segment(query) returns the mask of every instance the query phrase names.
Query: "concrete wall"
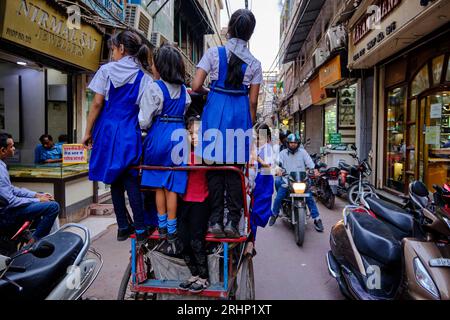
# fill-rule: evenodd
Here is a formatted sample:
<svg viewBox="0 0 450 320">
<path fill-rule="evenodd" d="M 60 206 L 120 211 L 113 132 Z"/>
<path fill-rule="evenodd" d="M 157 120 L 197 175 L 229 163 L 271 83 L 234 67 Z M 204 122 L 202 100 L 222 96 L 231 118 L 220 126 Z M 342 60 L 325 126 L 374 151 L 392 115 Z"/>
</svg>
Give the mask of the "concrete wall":
<svg viewBox="0 0 450 320">
<path fill-rule="evenodd" d="M 305 111 L 306 115 L 305 126 L 305 139 L 311 139 L 311 144 L 305 149 L 311 154 L 320 152 L 320 148 L 324 145 L 323 136 L 324 127 L 323 120 L 323 106 L 311 106 Z"/>
</svg>

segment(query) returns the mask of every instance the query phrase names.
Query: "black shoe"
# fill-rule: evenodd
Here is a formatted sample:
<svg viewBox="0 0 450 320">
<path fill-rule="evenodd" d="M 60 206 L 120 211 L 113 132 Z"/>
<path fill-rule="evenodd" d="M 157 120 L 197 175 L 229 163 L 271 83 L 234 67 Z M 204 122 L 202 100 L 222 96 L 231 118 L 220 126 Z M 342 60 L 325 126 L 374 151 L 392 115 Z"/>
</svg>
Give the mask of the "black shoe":
<svg viewBox="0 0 450 320">
<path fill-rule="evenodd" d="M 192 284 L 196 282 L 198 280 L 198 276 L 192 276 L 187 280 L 186 280 L 181 283 L 180 282 L 179 288 L 183 290 L 189 290 Z"/>
<path fill-rule="evenodd" d="M 207 279 L 204 279 L 198 278 L 197 281 L 192 284 L 191 285 L 189 289 L 190 292 L 195 293 L 200 293 L 209 287 L 209 283 Z"/>
<path fill-rule="evenodd" d="M 240 236 L 240 235 L 237 229 L 233 226 L 231 222 L 230 223 L 229 222 L 225 228 L 224 227 L 224 231 L 225 233 L 227 238 L 239 238 Z"/>
<path fill-rule="evenodd" d="M 278 215 L 272 215 L 270 218 L 269 222 L 269 226 L 271 227 L 275 224 L 278 217 Z"/>
<path fill-rule="evenodd" d="M 130 226 L 126 229 L 119 229 L 117 233 L 117 241 L 122 242 L 122 241 L 126 241 L 134 232 L 134 228 Z"/>
<path fill-rule="evenodd" d="M 315 228 L 318 232 L 324 232 L 324 228 L 322 222 L 322 220 L 320 219 L 316 219 L 318 220 L 314 220 L 314 224 Z"/>
<path fill-rule="evenodd" d="M 163 228 L 158 227 L 159 240 L 160 239 L 166 239 L 167 237 L 168 232 L 167 227 L 161 227 Z"/>
<path fill-rule="evenodd" d="M 177 233 L 176 232 L 174 233 L 168 233 L 167 237 L 167 241 L 170 247 L 171 247 L 170 254 L 176 255 L 180 253 L 180 245 L 178 239 Z"/>
<path fill-rule="evenodd" d="M 142 233 L 136 233 L 136 239 L 138 248 L 139 247 L 145 244 L 148 239 L 149 235 L 147 230 L 146 230 Z"/>
<path fill-rule="evenodd" d="M 224 238 L 226 236 L 224 232 L 223 228 L 218 222 L 210 227 L 210 232 L 217 238 Z"/>
</svg>

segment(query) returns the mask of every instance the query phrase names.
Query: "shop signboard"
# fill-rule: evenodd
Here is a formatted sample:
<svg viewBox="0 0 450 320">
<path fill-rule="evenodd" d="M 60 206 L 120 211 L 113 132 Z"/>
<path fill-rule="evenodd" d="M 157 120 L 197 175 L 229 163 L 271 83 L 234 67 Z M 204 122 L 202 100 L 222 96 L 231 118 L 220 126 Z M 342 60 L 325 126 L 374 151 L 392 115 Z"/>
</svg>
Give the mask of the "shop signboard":
<svg viewBox="0 0 450 320">
<path fill-rule="evenodd" d="M 87 162 L 87 152 L 85 146 L 82 144 L 63 144 L 62 149 L 63 147 L 63 164 L 86 164 Z"/>
<path fill-rule="evenodd" d="M 330 85 L 334 84 L 342 79 L 341 64 L 341 59 L 340 55 L 338 55 L 322 67 L 321 67 L 319 72 L 319 76 L 320 88 L 324 88 Z"/>
<path fill-rule="evenodd" d="M 421 5 L 420 1 L 382 0 L 378 0 L 369 5 L 362 7 L 359 12 L 351 20 L 349 26 L 350 33 L 349 40 L 349 68 L 353 69 L 362 68 L 370 68 L 380 61 L 389 57 L 400 51 L 419 39 L 420 35 L 425 35 L 448 22 L 449 18 L 437 18 L 443 14 L 441 13 L 450 11 L 450 1 L 444 0 L 438 0 L 431 2 L 425 6 Z M 434 23 L 427 23 L 431 20 Z M 432 19 L 433 15 L 437 19 Z"/>
<path fill-rule="evenodd" d="M 342 142 L 342 135 L 339 133 L 330 133 L 329 138 L 329 143 L 333 145 L 340 145 Z"/>
<path fill-rule="evenodd" d="M 99 65 L 101 53 L 102 39 L 102 34 L 93 27 L 86 24 L 73 25 L 71 19 L 68 15 L 61 13 L 52 6 L 46 0 L 4 0 L 0 5 L 1 12 L 0 37 L 4 39 L 18 44 L 91 71 L 97 70 Z"/>
</svg>

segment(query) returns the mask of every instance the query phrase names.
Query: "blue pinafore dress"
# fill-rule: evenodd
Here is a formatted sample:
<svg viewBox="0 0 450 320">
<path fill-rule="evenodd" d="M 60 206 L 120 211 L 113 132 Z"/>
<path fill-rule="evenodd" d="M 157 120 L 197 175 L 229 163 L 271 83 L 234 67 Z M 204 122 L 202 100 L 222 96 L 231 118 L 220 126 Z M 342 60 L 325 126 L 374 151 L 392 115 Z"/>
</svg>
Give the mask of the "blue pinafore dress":
<svg viewBox="0 0 450 320">
<path fill-rule="evenodd" d="M 141 80 L 145 74 L 140 70 L 133 84 L 126 84 L 116 89 L 111 81 L 109 93 L 109 98 L 102 110 L 100 115 L 95 124 L 93 132 L 93 144 L 89 166 L 89 179 L 93 181 L 101 181 L 107 184 L 111 184 L 115 181 L 132 166 L 139 166 L 142 150 L 141 131 L 139 125 L 138 116 L 140 109 L 137 102 Z M 130 174 L 137 174 L 137 170 L 129 170 Z"/>
<path fill-rule="evenodd" d="M 196 147 L 196 154 L 203 157 L 208 163 L 225 164 L 245 164 L 250 159 L 250 154 L 251 134 L 243 138 L 234 138 L 234 145 L 232 140 L 237 129 L 241 129 L 241 137 L 252 129 L 252 122 L 250 112 L 249 95 L 249 88 L 243 84 L 238 88 L 231 88 L 226 85 L 226 81 L 228 70 L 228 64 L 226 51 L 225 47 L 218 47 L 219 57 L 219 75 L 218 80 L 212 82 L 202 117 L 202 134 L 201 153 Z M 248 65 L 244 63 L 242 67 L 242 73 L 245 74 Z M 228 135 L 229 136 L 231 132 L 231 139 L 227 137 L 227 129 L 231 129 Z"/>
<path fill-rule="evenodd" d="M 250 222 L 252 232 L 255 238 L 256 237 L 257 227 L 262 227 L 264 228 L 267 224 L 272 214 L 272 199 L 274 191 L 274 177 L 268 172 L 265 173 L 260 163 L 258 163 L 258 172 L 255 181 L 255 187 L 253 193 L 254 199 L 253 206 L 251 211 Z M 259 153 L 260 158 L 264 159 L 264 152 L 268 148 L 263 148 Z M 269 148 L 268 152 L 270 153 L 273 151 Z M 273 155 L 268 154 L 270 158 Z"/>
<path fill-rule="evenodd" d="M 184 121 L 184 116 L 186 105 L 186 89 L 182 85 L 179 99 L 171 99 L 168 89 L 162 80 L 155 81 L 161 89 L 163 93 L 164 100 L 161 115 L 156 116 L 144 143 L 144 165 L 155 166 L 173 167 L 186 165 L 185 158 L 188 156 L 183 154 L 172 155 L 172 150 L 181 143 L 178 141 L 172 141 L 172 133 L 176 130 L 183 129 L 186 136 L 182 138 L 187 144 L 187 136 Z M 179 194 L 184 194 L 187 186 L 187 172 L 179 171 L 155 171 L 145 170 L 143 173 L 141 183 L 144 186 L 156 188 L 163 188 Z M 177 159 L 172 159 L 173 155 Z"/>
</svg>

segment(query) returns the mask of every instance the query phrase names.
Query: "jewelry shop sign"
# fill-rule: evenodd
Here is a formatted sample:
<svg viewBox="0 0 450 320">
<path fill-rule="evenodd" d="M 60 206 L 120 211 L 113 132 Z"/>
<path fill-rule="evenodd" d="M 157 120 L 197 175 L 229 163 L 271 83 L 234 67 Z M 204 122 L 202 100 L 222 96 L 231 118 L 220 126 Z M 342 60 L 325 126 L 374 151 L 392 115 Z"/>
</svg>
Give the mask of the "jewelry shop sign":
<svg viewBox="0 0 450 320">
<path fill-rule="evenodd" d="M 81 23 L 75 26 L 70 23 L 70 18 L 68 14 L 61 13 L 50 5 L 44 0 L 2 0 L 0 3 L 0 36 L 2 38 L 53 57 L 70 63 L 91 71 L 97 70 L 101 54 L 102 36 L 94 27 Z"/>
</svg>

